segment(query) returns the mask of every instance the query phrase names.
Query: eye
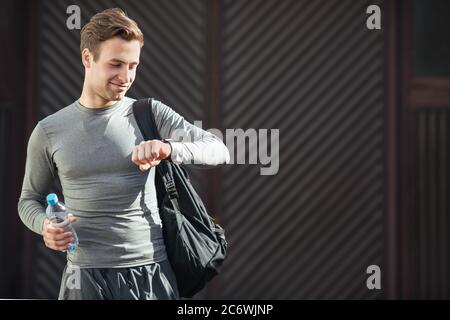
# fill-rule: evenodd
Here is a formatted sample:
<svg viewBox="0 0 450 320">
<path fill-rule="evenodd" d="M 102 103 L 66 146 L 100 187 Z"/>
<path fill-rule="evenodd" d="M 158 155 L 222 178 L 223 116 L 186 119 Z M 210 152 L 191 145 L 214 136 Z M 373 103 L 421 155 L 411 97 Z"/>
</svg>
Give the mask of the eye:
<svg viewBox="0 0 450 320">
<path fill-rule="evenodd" d="M 111 66 L 116 67 L 120 67 L 120 64 L 110 64 Z"/>
</svg>

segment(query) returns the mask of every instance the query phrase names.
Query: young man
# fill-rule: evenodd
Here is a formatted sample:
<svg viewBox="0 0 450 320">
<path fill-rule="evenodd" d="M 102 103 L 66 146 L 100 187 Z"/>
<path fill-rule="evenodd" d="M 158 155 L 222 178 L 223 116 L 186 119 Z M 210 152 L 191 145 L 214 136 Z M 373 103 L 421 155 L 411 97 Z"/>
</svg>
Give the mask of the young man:
<svg viewBox="0 0 450 320">
<path fill-rule="evenodd" d="M 125 96 L 135 78 L 144 39 L 142 33 L 135 22 L 127 17 L 121 9 L 109 9 L 94 15 L 81 31 L 81 56 L 85 71 L 84 86 L 80 97 L 77 101 L 39 122 L 36 126 L 29 140 L 24 180 L 18 208 L 21 219 L 28 228 L 42 235 L 46 246 L 54 250 L 66 250 L 73 239 L 71 234 L 64 229 L 53 227 L 46 218 L 44 202 L 55 181 L 59 181 L 68 208 L 79 239 L 79 247 L 72 253 L 67 254 L 67 265 L 64 271 L 59 295 L 59 299 L 179 299 L 175 276 L 167 259 L 162 233 L 154 181 L 155 167 L 162 160 L 168 158 L 177 163 L 196 163 L 213 166 L 229 162 L 228 150 L 219 138 L 190 124 L 170 108 L 158 101 L 153 101 L 152 110 L 162 139 L 169 139 L 181 131 L 194 138 L 191 142 L 153 140 L 144 142 L 131 109 L 134 100 Z M 69 279 L 78 273 L 79 279 Z"/>
</svg>

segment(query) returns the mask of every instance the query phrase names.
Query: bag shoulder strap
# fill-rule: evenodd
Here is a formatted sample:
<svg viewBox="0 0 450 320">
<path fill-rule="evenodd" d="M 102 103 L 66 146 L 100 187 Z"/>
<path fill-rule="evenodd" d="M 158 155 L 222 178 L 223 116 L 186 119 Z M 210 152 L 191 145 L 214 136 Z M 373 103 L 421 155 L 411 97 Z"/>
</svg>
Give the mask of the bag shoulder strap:
<svg viewBox="0 0 450 320">
<path fill-rule="evenodd" d="M 133 106 L 133 110 L 137 124 L 145 140 L 149 140 L 156 139 L 161 140 L 160 134 L 157 129 L 156 122 L 153 113 L 153 101 L 152 97 L 147 99 L 140 99 L 134 102 Z"/>
<path fill-rule="evenodd" d="M 153 101 L 152 97 L 147 99 L 139 99 L 133 103 L 133 111 L 138 126 L 145 140 L 149 140 L 156 139 L 161 140 L 161 137 L 157 129 L 156 122 L 153 113 Z M 173 203 L 174 209 L 179 209 L 179 206 L 177 202 L 178 194 L 175 185 L 172 168 L 164 159 L 156 168 L 163 180 L 166 191 Z"/>
</svg>

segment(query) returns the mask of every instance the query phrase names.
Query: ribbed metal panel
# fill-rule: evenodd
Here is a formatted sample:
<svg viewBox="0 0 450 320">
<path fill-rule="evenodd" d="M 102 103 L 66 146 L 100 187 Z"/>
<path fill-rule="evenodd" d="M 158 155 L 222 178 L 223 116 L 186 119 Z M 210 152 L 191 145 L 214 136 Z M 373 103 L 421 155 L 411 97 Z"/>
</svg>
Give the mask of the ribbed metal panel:
<svg viewBox="0 0 450 320">
<path fill-rule="evenodd" d="M 8 153 L 6 152 L 10 147 L 10 142 L 9 138 L 11 134 L 11 113 L 10 106 L 6 104 L 0 102 L 0 150 L 5 151 L 0 153 L 0 181 L 5 181 L 6 179 L 9 162 L 8 159 Z M 7 185 L 2 183 L 0 185 L 0 199 L 2 203 L 6 202 L 6 198 L 2 198 L 7 194 Z"/>
<path fill-rule="evenodd" d="M 129 1 L 71 1 L 67 0 L 57 1 L 43 0 L 41 10 L 40 92 L 41 96 L 40 107 L 40 119 L 70 104 L 80 97 L 84 76 L 84 69 L 80 60 L 79 43 L 79 30 L 70 30 L 66 28 L 67 6 L 78 5 L 81 10 L 81 25 L 85 24 L 93 14 L 107 8 L 120 7 L 133 19 L 138 23 L 145 36 L 145 45 L 141 53 L 141 60 L 134 85 L 127 95 L 135 98 L 154 97 L 171 106 L 191 122 L 202 120 L 205 129 L 207 116 L 204 110 L 205 105 L 206 39 L 206 1 L 182 0 L 160 1 L 151 0 Z M 32 296 L 40 298 L 53 298 L 57 296 L 62 268 L 65 262 L 65 256 L 51 252 L 38 242 L 34 283 Z M 198 170 L 190 170 L 193 182 L 200 194 L 205 196 L 206 186 L 203 172 Z"/>
<path fill-rule="evenodd" d="M 10 196 L 8 173 L 10 165 L 10 160 L 11 160 L 7 151 L 11 149 L 11 142 L 10 138 L 11 132 L 11 110 L 9 105 L 0 102 L 0 180 L 0 204 L 6 204 L 11 201 Z M 8 225 L 8 219 L 6 219 L 6 214 L 3 210 L 5 217 L 0 222 L 0 241 L 4 245 L 0 247 L 0 258 L 2 262 L 9 258 L 7 249 L 5 244 L 9 243 L 10 239 L 8 239 L 9 234 Z M 0 277 L 0 281 L 5 284 L 8 279 L 6 279 L 7 275 L 6 263 L 4 263 Z M 0 291 L 0 295 L 4 298 L 5 296 L 6 288 L 2 288 Z"/>
<path fill-rule="evenodd" d="M 0 75 L 3 75 L 0 80 L 0 103 L 7 99 L 5 98 L 10 97 L 12 86 L 12 81 L 13 77 L 9 76 L 9 77 L 5 76 L 10 74 L 9 70 L 10 70 L 8 63 L 5 63 L 6 61 L 10 61 L 15 58 L 13 54 L 15 48 L 13 43 L 9 45 L 4 47 L 1 54 L 0 53 L 0 58 L 5 62 L 0 64 Z M 14 19 L 14 7 L 12 1 L 4 1 L 2 5 L 2 9 L 0 12 L 0 31 L 4 38 L 4 42 L 12 42 L 14 38 L 11 32 Z"/>
<path fill-rule="evenodd" d="M 280 128 L 280 168 L 277 176 L 260 176 L 258 166 L 245 165 L 228 167 L 223 176 L 223 220 L 228 232 L 230 251 L 229 259 L 221 276 L 218 298 L 263 299 L 379 298 L 383 296 L 383 290 L 369 291 L 366 286 L 366 268 L 373 264 L 384 267 L 383 246 L 383 170 L 383 31 L 369 31 L 366 27 L 366 8 L 371 4 L 383 4 L 379 1 L 339 1 L 335 0 L 309 1 L 290 0 L 239 1 L 225 0 L 223 10 L 224 17 L 223 106 L 222 116 L 225 128 Z"/>
<path fill-rule="evenodd" d="M 412 241 L 414 278 L 416 298 L 425 299 L 450 299 L 450 280 L 448 273 L 450 262 L 450 255 L 448 251 L 450 247 L 450 238 L 448 234 L 450 227 L 450 218 L 449 214 L 450 202 L 449 186 L 450 178 L 448 167 L 450 148 L 450 114 L 448 109 L 437 109 L 427 108 L 418 110 L 415 114 L 416 136 L 414 136 L 416 143 L 414 159 L 416 159 L 414 184 L 416 188 L 414 203 L 415 211 L 413 217 L 411 240 Z"/>
<path fill-rule="evenodd" d="M 58 296 L 61 280 L 63 270 L 66 263 L 66 254 L 61 252 L 57 252 L 46 247 L 41 238 L 38 238 L 38 242 L 36 244 L 35 263 L 32 269 L 33 271 L 32 284 L 31 288 L 32 292 L 31 297 L 35 298 L 52 299 L 56 299 Z"/>
</svg>

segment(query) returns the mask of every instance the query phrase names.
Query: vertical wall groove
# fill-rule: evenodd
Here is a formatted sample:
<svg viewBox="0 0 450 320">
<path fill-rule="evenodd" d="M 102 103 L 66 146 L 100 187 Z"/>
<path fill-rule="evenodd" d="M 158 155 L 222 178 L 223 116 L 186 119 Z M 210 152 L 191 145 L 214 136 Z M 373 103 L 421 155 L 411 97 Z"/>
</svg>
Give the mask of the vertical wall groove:
<svg viewBox="0 0 450 320">
<path fill-rule="evenodd" d="M 417 197 L 413 206 L 415 210 L 412 228 L 413 240 L 412 246 L 414 259 L 412 263 L 416 266 L 414 277 L 416 288 L 417 298 L 424 299 L 450 298 L 450 283 L 447 275 L 450 257 L 448 249 L 450 239 L 448 235 L 449 226 L 448 209 L 450 196 L 448 188 L 449 176 L 447 168 L 448 164 L 449 144 L 450 138 L 448 128 L 450 117 L 447 109 L 421 108 L 414 113 L 417 131 L 415 137 L 417 144 L 414 150 L 414 157 L 417 161 L 414 170 L 416 179 L 414 183 L 418 188 Z"/>
</svg>

